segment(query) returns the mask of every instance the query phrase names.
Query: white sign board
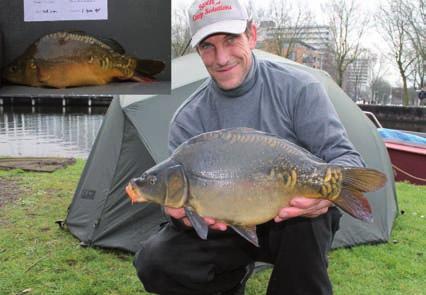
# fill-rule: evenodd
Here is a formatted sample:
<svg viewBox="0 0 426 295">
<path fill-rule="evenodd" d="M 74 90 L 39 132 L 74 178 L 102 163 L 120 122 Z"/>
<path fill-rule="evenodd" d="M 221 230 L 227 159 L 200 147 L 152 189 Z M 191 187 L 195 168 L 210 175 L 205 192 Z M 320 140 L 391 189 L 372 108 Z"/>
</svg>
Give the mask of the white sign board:
<svg viewBox="0 0 426 295">
<path fill-rule="evenodd" d="M 80 20 L 106 20 L 108 17 L 108 0 L 24 0 L 24 22 L 41 21 L 57 21 Z"/>
</svg>

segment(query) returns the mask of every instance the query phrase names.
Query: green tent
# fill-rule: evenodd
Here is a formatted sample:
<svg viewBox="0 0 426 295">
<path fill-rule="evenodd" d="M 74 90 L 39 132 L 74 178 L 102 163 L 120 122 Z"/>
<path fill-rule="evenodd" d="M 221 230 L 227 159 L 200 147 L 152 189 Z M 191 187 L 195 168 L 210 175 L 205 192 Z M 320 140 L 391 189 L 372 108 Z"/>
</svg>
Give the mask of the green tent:
<svg viewBox="0 0 426 295">
<path fill-rule="evenodd" d="M 65 222 L 72 234 L 87 245 L 123 249 L 135 252 L 139 247 L 140 243 L 157 231 L 165 220 L 158 205 L 150 204 L 131 204 L 126 195 L 124 189 L 130 178 L 138 176 L 145 170 L 167 157 L 167 136 L 169 122 L 177 107 L 209 76 L 200 59 L 195 53 L 172 60 L 172 95 L 130 96 L 122 96 L 114 98 L 105 117 L 87 162 L 68 212 Z M 325 72 L 320 71 L 300 65 L 280 57 L 256 50 L 255 54 L 261 58 L 273 60 L 289 66 L 302 68 L 316 76 L 324 85 L 354 145 L 362 155 L 368 166 L 385 172 L 389 180 L 385 187 L 376 192 L 367 194 L 374 211 L 374 224 L 368 224 L 357 220 L 345 214 L 341 223 L 341 227 L 336 236 L 333 247 L 351 246 L 356 244 L 384 242 L 388 240 L 397 211 L 397 207 L 393 174 L 387 151 L 375 128 L 362 112 Z"/>
</svg>

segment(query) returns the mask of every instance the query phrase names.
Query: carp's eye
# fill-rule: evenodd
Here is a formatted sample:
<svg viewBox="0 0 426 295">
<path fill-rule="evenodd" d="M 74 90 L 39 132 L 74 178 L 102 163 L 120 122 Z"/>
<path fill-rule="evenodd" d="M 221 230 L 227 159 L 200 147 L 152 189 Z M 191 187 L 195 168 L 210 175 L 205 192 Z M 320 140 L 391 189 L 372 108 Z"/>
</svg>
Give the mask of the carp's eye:
<svg viewBox="0 0 426 295">
<path fill-rule="evenodd" d="M 155 176 L 150 176 L 148 179 L 149 183 L 152 185 L 154 185 L 156 183 L 157 179 L 157 177 Z"/>
<path fill-rule="evenodd" d="M 17 67 L 15 66 L 11 66 L 10 69 L 11 72 L 15 72 L 17 69 Z"/>
</svg>

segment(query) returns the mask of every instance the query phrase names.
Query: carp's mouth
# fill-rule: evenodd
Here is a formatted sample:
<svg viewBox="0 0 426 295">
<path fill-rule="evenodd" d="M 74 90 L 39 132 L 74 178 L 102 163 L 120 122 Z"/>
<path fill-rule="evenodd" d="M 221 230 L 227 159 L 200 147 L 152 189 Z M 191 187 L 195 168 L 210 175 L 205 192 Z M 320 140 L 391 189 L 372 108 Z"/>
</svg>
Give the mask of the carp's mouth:
<svg viewBox="0 0 426 295">
<path fill-rule="evenodd" d="M 147 202 L 148 200 L 142 196 L 142 195 L 133 183 L 132 184 L 133 180 L 131 180 L 129 184 L 125 187 L 126 192 L 131 200 L 132 204 L 136 202 Z"/>
</svg>

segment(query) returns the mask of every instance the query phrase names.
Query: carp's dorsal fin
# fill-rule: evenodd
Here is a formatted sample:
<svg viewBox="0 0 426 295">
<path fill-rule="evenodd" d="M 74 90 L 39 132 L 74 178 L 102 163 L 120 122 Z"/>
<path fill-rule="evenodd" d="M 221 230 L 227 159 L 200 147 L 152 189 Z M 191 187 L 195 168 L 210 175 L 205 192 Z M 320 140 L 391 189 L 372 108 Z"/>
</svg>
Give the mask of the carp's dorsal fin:
<svg viewBox="0 0 426 295">
<path fill-rule="evenodd" d="M 208 226 L 201 216 L 198 215 L 192 208 L 188 207 L 184 207 L 185 212 L 193 227 L 198 235 L 201 239 L 205 240 L 207 239 L 208 231 Z"/>
<path fill-rule="evenodd" d="M 71 34 L 75 34 L 88 37 L 98 41 L 101 42 L 107 46 L 112 50 L 120 54 L 124 54 L 125 52 L 124 48 L 122 46 L 119 42 L 112 38 L 104 37 L 92 34 L 88 34 L 87 32 L 80 30 L 69 30 L 65 32 L 67 32 Z"/>
<path fill-rule="evenodd" d="M 236 226 L 230 225 L 235 231 L 247 240 L 257 247 L 259 247 L 259 244 L 257 235 L 256 231 L 256 227 L 249 228 L 245 228 Z"/>
<path fill-rule="evenodd" d="M 83 35 L 88 35 L 85 31 L 81 30 L 64 30 L 64 32 Z"/>
<path fill-rule="evenodd" d="M 117 53 L 122 54 L 126 53 L 125 52 L 125 50 L 123 47 L 119 42 L 114 39 L 111 38 L 101 37 L 96 36 L 97 39 L 107 45 L 114 51 Z"/>
</svg>

